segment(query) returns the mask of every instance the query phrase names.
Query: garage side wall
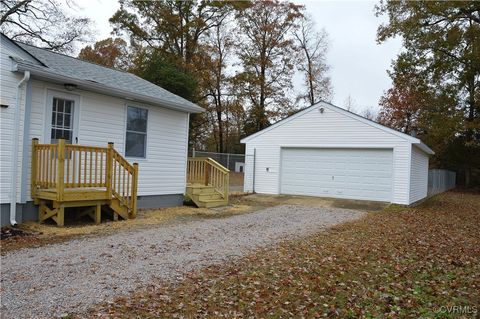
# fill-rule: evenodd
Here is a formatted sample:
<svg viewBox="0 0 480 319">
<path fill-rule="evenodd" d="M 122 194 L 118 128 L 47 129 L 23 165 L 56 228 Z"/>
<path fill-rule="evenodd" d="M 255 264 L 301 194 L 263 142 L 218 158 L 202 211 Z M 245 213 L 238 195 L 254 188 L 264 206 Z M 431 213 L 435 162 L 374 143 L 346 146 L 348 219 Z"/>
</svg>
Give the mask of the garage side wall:
<svg viewBox="0 0 480 319">
<path fill-rule="evenodd" d="M 409 204 L 414 203 L 425 198 L 427 196 L 428 186 L 428 173 L 429 159 L 428 155 L 416 147 L 412 145 L 411 169 L 410 176 L 411 182 L 410 195 L 410 199 Z"/>
<path fill-rule="evenodd" d="M 254 150 L 256 154 L 255 164 L 246 165 L 244 190 L 248 192 L 253 191 L 253 182 L 256 193 L 280 194 L 281 148 L 289 146 L 293 147 L 346 148 L 393 148 L 393 179 L 392 202 L 400 204 L 409 204 L 410 150 L 410 142 L 398 136 L 362 122 L 333 109 L 325 108 L 323 114 L 319 110 L 321 105 L 314 107 L 296 118 L 284 120 L 283 124 L 261 134 L 246 142 L 246 150 L 247 158 L 253 158 Z"/>
</svg>

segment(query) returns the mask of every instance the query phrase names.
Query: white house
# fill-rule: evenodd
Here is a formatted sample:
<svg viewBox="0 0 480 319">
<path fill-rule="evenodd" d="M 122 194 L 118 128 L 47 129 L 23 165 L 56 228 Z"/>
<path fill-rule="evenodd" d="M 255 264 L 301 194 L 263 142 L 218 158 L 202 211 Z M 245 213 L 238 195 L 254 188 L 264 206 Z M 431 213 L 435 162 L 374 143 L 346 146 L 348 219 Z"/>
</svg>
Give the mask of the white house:
<svg viewBox="0 0 480 319">
<path fill-rule="evenodd" d="M 429 156 L 435 153 L 419 139 L 386 127 L 328 103 L 320 102 L 240 141 L 246 144 L 246 158 L 244 190 L 248 192 L 317 196 L 390 202 L 400 204 L 409 204 L 417 202 L 427 196 Z"/>
<path fill-rule="evenodd" d="M 202 108 L 151 83 L 129 73 L 86 62 L 64 55 L 13 41 L 1 34 L 0 129 L 0 187 L 1 225 L 12 224 L 28 219 L 37 219 L 37 208 L 32 204 L 30 186 L 32 138 L 38 138 L 40 143 L 51 144 L 62 138 L 68 143 L 105 147 L 108 142 L 113 142 L 116 150 L 130 162 L 139 162 L 138 193 L 138 208 L 157 207 L 178 205 L 182 203 L 186 185 L 187 147 L 188 143 L 189 114 L 203 112 Z"/>
</svg>

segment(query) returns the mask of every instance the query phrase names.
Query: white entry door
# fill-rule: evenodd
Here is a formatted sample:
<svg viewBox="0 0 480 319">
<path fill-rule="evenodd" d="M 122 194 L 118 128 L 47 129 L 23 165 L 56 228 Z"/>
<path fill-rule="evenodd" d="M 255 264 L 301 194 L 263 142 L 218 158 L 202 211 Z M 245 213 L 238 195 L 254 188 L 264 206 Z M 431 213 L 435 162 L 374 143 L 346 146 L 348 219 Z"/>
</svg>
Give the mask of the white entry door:
<svg viewBox="0 0 480 319">
<path fill-rule="evenodd" d="M 47 111 L 47 120 L 45 140 L 48 143 L 57 143 L 58 139 L 65 139 L 66 144 L 74 144 L 78 143 L 79 104 L 79 98 L 77 95 L 51 90 L 53 91 L 48 91 L 46 113 Z"/>
<path fill-rule="evenodd" d="M 351 149 L 293 148 L 283 148 L 282 152 L 281 167 L 281 194 L 319 196 L 380 201 L 392 201 L 393 149 Z"/>
</svg>

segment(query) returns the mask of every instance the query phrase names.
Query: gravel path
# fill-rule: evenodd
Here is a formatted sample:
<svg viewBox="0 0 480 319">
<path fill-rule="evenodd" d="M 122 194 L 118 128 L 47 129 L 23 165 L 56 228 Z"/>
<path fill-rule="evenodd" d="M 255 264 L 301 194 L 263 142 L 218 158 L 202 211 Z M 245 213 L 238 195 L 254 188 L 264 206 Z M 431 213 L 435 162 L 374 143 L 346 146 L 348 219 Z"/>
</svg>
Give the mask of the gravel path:
<svg viewBox="0 0 480 319">
<path fill-rule="evenodd" d="M 174 280 L 184 272 L 221 262 L 231 258 L 242 256 L 256 248 L 272 244 L 286 238 L 305 235 L 339 223 L 361 217 L 363 212 L 334 208 L 327 208 L 284 205 L 261 210 L 253 213 L 218 219 L 208 219 L 177 224 L 160 226 L 154 229 L 124 231 L 103 237 L 79 239 L 63 243 L 11 252 L 2 258 L 1 277 L 1 306 L 2 318 L 51 318 L 65 313 L 84 312 L 97 303 L 108 301 L 119 295 L 127 294 L 150 283 L 155 279 Z"/>
</svg>

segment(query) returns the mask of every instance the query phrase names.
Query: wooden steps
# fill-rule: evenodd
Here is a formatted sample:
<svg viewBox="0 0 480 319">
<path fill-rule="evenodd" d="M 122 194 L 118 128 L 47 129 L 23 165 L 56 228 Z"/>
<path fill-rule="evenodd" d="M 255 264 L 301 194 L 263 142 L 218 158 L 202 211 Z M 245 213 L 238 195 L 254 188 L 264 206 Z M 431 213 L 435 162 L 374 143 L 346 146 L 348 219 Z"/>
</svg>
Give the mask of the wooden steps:
<svg viewBox="0 0 480 319">
<path fill-rule="evenodd" d="M 208 208 L 228 205 L 229 191 L 229 170 L 211 158 L 195 157 L 197 158 L 189 158 L 187 168 L 187 182 L 186 193 L 198 207 L 206 207 Z"/>
<path fill-rule="evenodd" d="M 186 193 L 192 200 L 196 205 L 198 207 L 210 208 L 228 205 L 228 199 L 225 199 L 222 194 L 215 190 L 215 187 L 208 185 L 209 186 L 198 184 L 191 184 L 187 186 Z"/>
<path fill-rule="evenodd" d="M 122 205 L 118 199 L 115 198 L 110 201 L 109 206 L 114 212 L 116 214 L 126 220 L 126 219 L 133 218 L 129 212 L 128 208 L 124 205 Z"/>
</svg>

